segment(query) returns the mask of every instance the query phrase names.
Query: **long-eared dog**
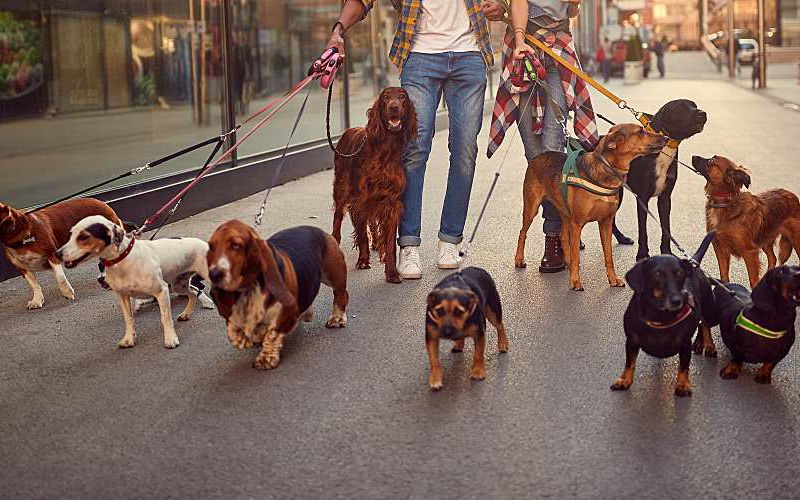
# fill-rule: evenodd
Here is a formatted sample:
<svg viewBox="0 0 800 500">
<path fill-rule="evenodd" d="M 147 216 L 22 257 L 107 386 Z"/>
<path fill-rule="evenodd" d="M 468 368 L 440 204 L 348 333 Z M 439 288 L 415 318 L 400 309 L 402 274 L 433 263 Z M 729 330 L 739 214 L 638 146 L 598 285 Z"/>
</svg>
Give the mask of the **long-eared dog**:
<svg viewBox="0 0 800 500">
<path fill-rule="evenodd" d="M 631 124 L 613 126 L 597 145 L 594 151 L 585 154 L 578 158 L 577 164 L 584 180 L 590 179 L 593 183 L 611 191 L 610 195 L 597 194 L 573 185 L 567 186 L 567 199 L 561 194 L 562 168 L 568 156 L 560 152 L 545 152 L 530 161 L 526 173 L 523 188 L 523 221 L 519 236 L 514 265 L 519 268 L 526 267 L 524 249 L 528 230 L 544 198 L 551 200 L 561 215 L 562 220 L 561 241 L 565 251 L 565 259 L 570 271 L 570 285 L 572 290 L 584 290 L 579 274 L 580 254 L 580 236 L 585 223 L 598 220 L 609 284 L 614 287 L 624 286 L 623 280 L 615 272 L 611 247 L 612 226 L 618 206 L 619 190 L 624 183 L 632 162 L 635 158 L 660 151 L 668 140 L 664 136 L 646 132 L 642 126 Z"/>
<path fill-rule="evenodd" d="M 725 288 L 717 286 L 714 291 L 718 308 L 720 312 L 720 330 L 723 341 L 731 354 L 731 361 L 720 371 L 720 376 L 725 379 L 734 379 L 738 377 L 743 363 L 763 363 L 755 376 L 755 381 L 762 384 L 771 384 L 771 374 L 777 364 L 787 355 L 795 340 L 795 330 L 796 310 L 800 305 L 800 266 L 780 266 L 768 271 L 750 294 L 744 286 L 736 284 L 726 284 Z M 734 292 L 733 297 L 728 290 Z"/>
<path fill-rule="evenodd" d="M 714 236 L 712 231 L 704 239 L 691 261 L 681 260 L 670 254 L 651 257 L 639 261 L 625 276 L 634 293 L 624 314 L 625 346 L 626 357 L 624 371 L 611 387 L 612 390 L 627 390 L 632 384 L 637 357 L 640 349 L 652 356 L 660 358 L 679 356 L 679 365 L 675 390 L 675 396 L 691 396 L 689 372 L 692 350 L 692 339 L 697 329 L 697 340 L 694 346 L 698 354 L 704 352 L 709 357 L 716 357 L 716 351 L 711 334 L 710 327 L 716 324 L 716 312 L 713 293 L 710 282 L 699 266 Z"/>
<path fill-rule="evenodd" d="M 349 212 L 354 228 L 354 245 L 360 250 L 356 268 L 365 269 L 370 268 L 370 232 L 372 236 L 372 242 L 385 266 L 385 277 L 387 282 L 398 283 L 402 281 L 396 267 L 396 232 L 403 209 L 402 198 L 406 181 L 401 159 L 401 152 L 406 143 L 417 138 L 417 121 L 415 109 L 405 90 L 391 86 L 383 91 L 368 112 L 367 126 L 348 129 L 338 142 L 337 148 L 342 154 L 335 154 L 334 183 L 333 187 L 334 217 L 332 234 L 337 243 L 341 243 L 341 226 L 345 213 Z M 343 156 L 357 152 L 354 157 Z"/>
<path fill-rule="evenodd" d="M 180 343 L 172 321 L 170 286 L 177 290 L 186 288 L 193 275 L 197 274 L 207 281 L 208 273 L 205 259 L 208 247 L 205 241 L 195 238 L 169 238 L 154 240 L 138 240 L 118 224 L 102 216 L 91 216 L 81 220 L 72 228 L 69 241 L 55 253 L 67 268 L 72 268 L 89 258 L 98 257 L 104 268 L 105 281 L 116 294 L 125 322 L 125 333 L 118 346 L 124 348 L 134 346 L 136 336 L 132 312 L 131 299 L 155 298 L 159 305 L 165 348 L 175 348 Z M 197 295 L 190 293 L 187 305 L 178 318 L 179 322 L 189 320 L 197 302 Z"/>
<path fill-rule="evenodd" d="M 498 332 L 498 350 L 502 353 L 508 352 L 508 339 L 503 321 L 501 300 L 494 281 L 486 270 L 476 267 L 469 267 L 458 272 L 452 273 L 442 280 L 428 295 L 426 313 L 426 346 L 430 364 L 429 387 L 434 391 L 442 388 L 442 368 L 438 358 L 439 340 L 444 339 L 455 341 L 451 352 L 462 352 L 466 338 L 471 337 L 474 342 L 474 354 L 471 372 L 471 380 L 483 380 L 486 375 L 484 361 L 486 320 L 490 322 Z"/>
<path fill-rule="evenodd" d="M 55 254 L 57 249 L 69 240 L 71 228 L 82 219 L 91 215 L 101 215 L 122 226 L 122 222 L 112 208 L 103 202 L 92 198 L 85 198 L 66 201 L 31 213 L 25 213 L 0 202 L 0 241 L 4 246 L 4 252 L 7 259 L 23 276 L 33 291 L 33 297 L 27 304 L 28 309 L 42 308 L 44 301 L 44 295 L 34 273 L 41 270 L 52 269 L 61 294 L 69 300 L 75 300 L 75 292 L 67 279 L 60 261 Z"/>
<path fill-rule="evenodd" d="M 671 197 L 678 175 L 678 147 L 681 142 L 703 131 L 708 116 L 691 100 L 679 99 L 670 101 L 663 105 L 652 118 L 650 124 L 655 131 L 666 136 L 670 139 L 660 152 L 634 159 L 626 183 L 642 202 L 648 203 L 651 198 L 656 197 L 660 224 L 662 233 L 659 253 L 666 254 L 671 253 L 670 238 L 671 231 L 670 226 Z M 636 259 L 640 260 L 649 256 L 647 226 L 648 214 L 637 202 L 638 248 Z M 615 224 L 614 229 L 618 239 L 626 237 L 620 233 Z M 623 197 L 620 192 L 620 204 Z"/>
<path fill-rule="evenodd" d="M 760 251 L 766 252 L 769 269 L 775 268 L 776 262 L 784 264 L 791 255 L 791 251 L 800 249 L 800 201 L 794 193 L 784 189 L 772 189 L 756 195 L 741 189 L 750 187 L 751 179 L 748 170 L 724 157 L 716 156 L 709 159 L 693 156 L 692 165 L 706 177 L 706 225 L 708 230 L 716 229 L 717 235 L 713 243 L 722 281 L 728 282 L 731 256 L 741 257 L 745 261 L 751 289 L 758 283 L 761 272 Z M 777 260 L 774 251 L 774 243 L 780 235 L 780 251 Z"/>
<path fill-rule="evenodd" d="M 295 329 L 299 321 L 310 321 L 312 317 L 311 307 L 323 283 L 333 289 L 333 309 L 326 323 L 327 328 L 341 328 L 347 325 L 346 309 L 348 304 L 347 271 L 344 255 L 335 240 L 328 234 L 318 228 L 307 226 L 295 227 L 278 232 L 265 241 L 249 226 L 239 220 L 231 220 L 218 227 L 209 240 L 207 259 L 212 286 L 212 295 L 220 315 L 226 320 L 227 336 L 232 345 L 240 349 L 260 346 L 261 350 L 254 362 L 254 368 L 271 369 L 278 366 L 285 337 Z"/>
</svg>

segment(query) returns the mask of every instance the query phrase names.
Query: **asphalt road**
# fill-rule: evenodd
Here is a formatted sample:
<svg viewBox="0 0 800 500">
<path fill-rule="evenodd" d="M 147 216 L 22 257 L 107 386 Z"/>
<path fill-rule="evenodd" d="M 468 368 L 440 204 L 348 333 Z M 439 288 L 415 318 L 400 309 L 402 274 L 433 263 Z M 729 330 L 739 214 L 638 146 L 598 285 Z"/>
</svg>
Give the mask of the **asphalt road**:
<svg viewBox="0 0 800 500">
<path fill-rule="evenodd" d="M 138 343 L 132 350 L 116 349 L 124 327 L 113 296 L 95 286 L 93 265 L 68 273 L 80 299 L 72 304 L 59 297 L 51 276 L 44 276 L 46 305 L 41 311 L 24 311 L 30 293 L 21 278 L 0 284 L 0 498 L 258 497 L 263 498 L 667 498 L 794 497 L 800 485 L 798 359 L 796 350 L 776 369 L 771 387 L 754 384 L 750 366 L 737 381 L 724 381 L 716 375 L 729 357 L 722 344 L 718 361 L 694 357 L 691 367 L 694 397 L 681 399 L 672 396 L 677 359 L 661 361 L 641 355 L 633 387 L 625 394 L 608 390 L 623 364 L 622 314 L 631 291 L 607 287 L 596 224 L 584 230 L 584 293 L 569 291 L 566 274 L 540 275 L 534 267 L 519 272 L 512 264 L 520 217 L 520 188 L 525 167 L 519 138 L 514 142 L 469 261 L 493 273 L 504 302 L 511 346 L 508 355 L 497 355 L 495 334 L 489 333 L 486 381 L 468 380 L 472 347 L 457 356 L 442 349 L 445 388 L 437 394 L 428 390 L 423 328 L 425 295 L 444 274 L 434 268 L 435 237 L 446 173 L 446 136 L 444 132 L 436 137 L 426 186 L 422 253 L 425 275 L 420 281 L 388 286 L 380 270 L 354 271 L 356 253 L 345 243 L 350 270 L 350 322 L 347 330 L 324 329 L 332 295 L 324 288 L 316 304 L 317 317 L 288 340 L 279 368 L 265 373 L 250 368 L 256 351 L 237 351 L 227 344 L 221 319 L 212 311 L 199 310 L 191 322 L 176 324 L 182 345 L 171 352 L 163 348 L 157 311 L 152 307 L 137 315 Z M 800 115 L 727 82 L 667 79 L 617 89 L 642 110 L 653 111 L 671 97 L 691 97 L 710 114 L 705 133 L 681 145 L 682 160 L 694 154 L 724 154 L 753 169 L 754 192 L 779 185 L 800 193 L 798 169 Z M 331 227 L 330 171 L 273 190 L 262 234 L 300 223 Z M 682 170 L 673 200 L 674 236 L 694 250 L 704 233 L 702 180 Z M 219 223 L 236 216 L 249 222 L 261 200 L 252 197 L 169 226 L 162 234 L 207 237 Z M 484 129 L 469 228 L 507 145 L 492 162 L 484 159 Z M 527 254 L 530 262 L 538 260 L 543 244 L 538 220 L 531 231 Z M 620 274 L 633 264 L 636 248 L 615 246 L 614 254 Z M 618 218 L 623 229 L 634 236 L 634 204 L 628 196 Z M 624 113 L 598 101 L 600 109 L 619 120 L 628 119 Z M 733 265 L 734 280 L 746 282 L 743 263 Z M 717 276 L 712 254 L 702 267 Z M 651 224 L 651 241 L 658 241 L 658 229 Z"/>
</svg>

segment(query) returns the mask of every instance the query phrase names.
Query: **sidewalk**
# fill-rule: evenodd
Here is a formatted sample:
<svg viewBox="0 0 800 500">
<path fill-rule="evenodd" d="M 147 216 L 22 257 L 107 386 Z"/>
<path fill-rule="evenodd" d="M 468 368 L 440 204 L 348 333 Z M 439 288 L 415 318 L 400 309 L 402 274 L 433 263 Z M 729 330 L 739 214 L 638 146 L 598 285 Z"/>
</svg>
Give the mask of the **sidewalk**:
<svg viewBox="0 0 800 500">
<path fill-rule="evenodd" d="M 251 369 L 254 352 L 234 350 L 225 339 L 223 322 L 214 311 L 198 310 L 190 322 L 175 324 L 182 346 L 169 352 L 163 348 L 157 309 L 149 308 L 136 315 L 138 345 L 129 351 L 116 349 L 124 327 L 113 296 L 95 284 L 96 267 L 88 264 L 67 272 L 79 299 L 72 304 L 59 297 L 51 274 L 42 274 L 46 308 L 31 312 L 24 310 L 31 293 L 21 277 L 0 284 L 0 368 L 0 456 L 7 457 L 0 471 L 0 497 L 47 497 L 496 498 L 765 497 L 800 487 L 797 453 L 800 440 L 799 359 L 796 348 L 774 373 L 772 386 L 757 386 L 749 366 L 738 381 L 722 381 L 716 373 L 730 358 L 721 343 L 718 361 L 694 357 L 691 369 L 694 397 L 678 401 L 671 393 L 678 360 L 660 361 L 640 354 L 634 385 L 627 394 L 613 393 L 607 389 L 624 365 L 622 317 L 631 290 L 607 287 L 596 223 L 583 231 L 582 276 L 587 292 L 570 292 L 566 275 L 514 269 L 513 260 L 521 216 L 520 190 L 525 170 L 521 141 L 511 133 L 493 160 L 484 158 L 488 122 L 484 122 L 467 232 L 471 230 L 496 169 L 511 147 L 468 263 L 487 268 L 498 282 L 511 344 L 508 355 L 498 356 L 494 331 L 488 332 L 486 381 L 469 382 L 471 344 L 464 355 L 453 355 L 443 344 L 444 391 L 428 392 L 424 334 L 424 296 L 446 274 L 435 269 L 435 239 L 447 174 L 447 132 L 437 132 L 428 169 L 423 212 L 422 280 L 388 286 L 377 261 L 372 270 L 356 271 L 348 224 L 342 245 L 349 267 L 350 322 L 344 331 L 327 331 L 323 325 L 332 300 L 324 286 L 315 306 L 316 317 L 288 339 L 280 368 L 266 373 Z M 670 98 L 691 98 L 710 115 L 705 132 L 681 144 L 680 156 L 723 154 L 752 169 L 753 192 L 780 186 L 800 194 L 798 114 L 721 79 L 665 79 L 628 87 L 614 79 L 611 88 L 639 110 L 653 112 Z M 326 171 L 273 189 L 261 234 L 304 223 L 330 229 L 332 172 Z M 672 225 L 677 239 L 693 251 L 705 233 L 703 180 L 682 168 L 673 197 Z M 207 238 L 218 224 L 235 217 L 250 223 L 262 199 L 256 195 L 167 226 L 160 237 L 179 235 Z M 635 201 L 627 196 L 617 218 L 622 230 L 635 237 Z M 541 219 L 536 219 L 528 236 L 527 258 L 534 263 L 542 253 Z M 618 274 L 633 266 L 636 248 L 613 246 Z M 616 121 L 632 121 L 631 116 L 593 94 L 598 110 Z M 737 260 L 732 267 L 732 280 L 746 283 L 745 266 Z M 717 276 L 713 252 L 708 252 L 702 268 Z M 649 223 L 651 243 L 660 237 L 656 224 Z M 175 299 L 175 316 L 184 303 Z"/>
</svg>

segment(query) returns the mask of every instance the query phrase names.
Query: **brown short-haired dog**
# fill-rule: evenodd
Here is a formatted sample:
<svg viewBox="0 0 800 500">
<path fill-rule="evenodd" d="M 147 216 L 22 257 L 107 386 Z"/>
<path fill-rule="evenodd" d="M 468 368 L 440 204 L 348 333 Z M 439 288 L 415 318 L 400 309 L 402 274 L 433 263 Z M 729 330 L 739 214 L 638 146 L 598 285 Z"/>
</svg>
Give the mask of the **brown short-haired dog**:
<svg viewBox="0 0 800 500">
<path fill-rule="evenodd" d="M 746 264 L 751 290 L 759 282 L 761 270 L 759 252 L 763 250 L 767 254 L 768 269 L 774 268 L 777 260 L 773 248 L 776 239 L 780 236 L 779 264 L 784 264 L 793 250 L 800 248 L 800 201 L 796 195 L 786 189 L 772 189 L 756 195 L 741 189 L 750 186 L 751 178 L 747 169 L 722 156 L 707 158 L 693 155 L 692 164 L 707 180 L 705 190 L 707 195 L 706 212 L 707 230 L 717 229 L 717 236 L 713 242 L 722 281 L 728 282 L 731 255 L 743 258 Z"/>
<path fill-rule="evenodd" d="M 579 273 L 580 255 L 579 251 L 581 231 L 585 224 L 592 221 L 598 221 L 609 283 L 615 287 L 624 287 L 624 281 L 615 272 L 611 247 L 612 229 L 619 196 L 618 189 L 622 188 L 632 160 L 640 156 L 657 153 L 665 146 L 667 138 L 661 135 L 646 132 L 641 126 L 633 124 L 623 124 L 612 127 L 596 146 L 595 150 L 578 158 L 577 165 L 583 178 L 604 189 L 618 191 L 610 195 L 597 194 L 573 185 L 567 185 L 567 200 L 561 193 L 562 171 L 567 155 L 560 152 L 546 152 L 533 159 L 528 166 L 523 187 L 523 223 L 519 235 L 515 264 L 519 268 L 526 267 L 524 249 L 528 230 L 544 198 L 551 200 L 561 215 L 562 223 L 561 240 L 565 250 L 565 259 L 570 271 L 570 285 L 573 290 L 584 290 Z"/>
<path fill-rule="evenodd" d="M 502 307 L 500 297 L 493 279 L 486 270 L 476 267 L 468 267 L 459 272 L 452 273 L 440 282 L 428 295 L 426 314 L 426 345 L 430 364 L 429 387 L 434 391 L 442 388 L 442 369 L 438 359 L 439 340 L 443 338 L 455 341 L 452 352 L 463 352 L 465 337 L 472 337 L 475 349 L 471 374 L 472 380 L 483 380 L 486 374 L 484 365 L 485 329 L 487 320 L 494 326 L 498 334 L 498 350 L 502 353 L 508 352 L 508 342 L 505 327 L 502 321 Z"/>
<path fill-rule="evenodd" d="M 231 344 L 240 349 L 261 345 L 262 349 L 254 364 L 255 368 L 270 369 L 278 366 L 284 338 L 295 329 L 299 321 L 310 321 L 312 305 L 323 282 L 333 289 L 333 310 L 326 324 L 329 329 L 346 327 L 347 319 L 348 292 L 346 288 L 347 272 L 344 256 L 338 245 L 332 237 L 320 229 L 308 226 L 295 227 L 278 232 L 265 241 L 251 227 L 240 221 L 233 220 L 220 225 L 210 239 L 207 260 L 212 287 L 212 296 L 219 312 L 226 320 L 228 338 Z"/>
</svg>

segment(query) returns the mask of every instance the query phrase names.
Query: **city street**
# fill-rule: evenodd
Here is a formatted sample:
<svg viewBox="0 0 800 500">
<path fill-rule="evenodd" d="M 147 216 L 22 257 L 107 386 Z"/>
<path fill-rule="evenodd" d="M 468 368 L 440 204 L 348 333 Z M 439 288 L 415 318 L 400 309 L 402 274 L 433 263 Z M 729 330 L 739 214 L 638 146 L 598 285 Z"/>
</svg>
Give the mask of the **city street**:
<svg viewBox="0 0 800 500">
<path fill-rule="evenodd" d="M 251 368 L 256 351 L 236 351 L 227 341 L 222 320 L 215 311 L 198 309 L 191 321 L 176 323 L 181 347 L 166 351 L 156 306 L 136 314 L 137 345 L 130 350 L 116 348 L 125 328 L 113 294 L 97 286 L 94 262 L 67 272 L 79 298 L 72 304 L 59 296 L 52 274 L 40 274 L 45 292 L 45 308 L 26 312 L 30 291 L 22 277 L 0 283 L 0 456 L 6 457 L 0 471 L 0 498 L 723 498 L 794 497 L 800 486 L 800 361 L 796 347 L 776 369 L 770 387 L 753 382 L 754 367 L 747 365 L 738 381 L 724 381 L 717 374 L 730 358 L 715 328 L 719 359 L 693 357 L 690 371 L 694 392 L 690 399 L 673 396 L 677 358 L 662 361 L 640 354 L 633 386 L 624 394 L 608 390 L 624 364 L 622 315 L 632 291 L 608 287 L 596 223 L 583 232 L 582 275 L 586 292 L 570 292 L 566 273 L 547 275 L 514 268 L 513 259 L 521 217 L 521 187 L 525 169 L 521 142 L 514 129 L 492 160 L 485 159 L 488 118 L 480 135 L 478 163 L 467 231 L 471 231 L 496 169 L 502 174 L 467 262 L 490 270 L 498 284 L 510 337 L 510 353 L 498 355 L 495 331 L 488 331 L 486 381 L 470 382 L 471 342 L 462 354 L 451 354 L 443 342 L 444 390 L 434 393 L 427 388 L 428 364 L 424 346 L 425 296 L 446 273 L 435 268 L 436 235 L 447 174 L 447 131 L 438 131 L 428 167 L 423 218 L 423 279 L 388 285 L 375 255 L 372 270 L 356 270 L 348 224 L 343 244 L 348 263 L 350 302 L 348 328 L 330 331 L 323 327 L 331 306 L 331 292 L 324 286 L 314 307 L 316 317 L 288 339 L 279 368 L 265 372 Z M 705 132 L 681 144 L 680 159 L 688 163 L 693 154 L 726 156 L 751 169 L 754 193 L 780 186 L 800 194 L 800 113 L 761 93 L 725 80 L 700 53 L 667 55 L 667 77 L 627 87 L 615 78 L 609 87 L 641 111 L 654 112 L 671 98 L 690 98 L 709 114 Z M 269 197 L 262 235 L 302 223 L 331 229 L 331 170 L 275 188 Z M 676 239 L 693 252 L 705 234 L 703 179 L 682 167 L 673 197 L 672 225 Z M 167 226 L 160 235 L 208 237 L 219 224 L 234 217 L 250 223 L 262 200 L 259 194 Z M 635 201 L 628 195 L 616 219 L 623 232 L 636 238 Z M 526 258 L 537 263 L 544 247 L 539 217 L 530 230 Z M 632 121 L 631 116 L 593 92 L 594 107 L 614 121 Z M 623 275 L 634 263 L 636 247 L 613 246 L 617 272 Z M 733 261 L 732 280 L 747 283 L 744 263 Z M 719 276 L 712 251 L 701 266 L 712 276 Z M 651 252 L 655 252 L 661 229 L 649 222 Z M 176 317 L 185 301 L 175 298 L 172 311 Z"/>
</svg>

